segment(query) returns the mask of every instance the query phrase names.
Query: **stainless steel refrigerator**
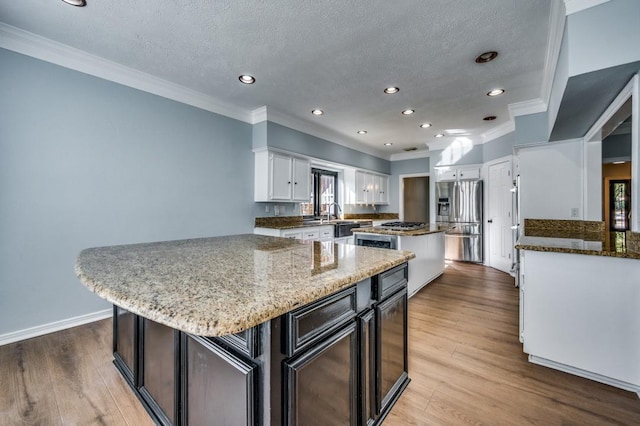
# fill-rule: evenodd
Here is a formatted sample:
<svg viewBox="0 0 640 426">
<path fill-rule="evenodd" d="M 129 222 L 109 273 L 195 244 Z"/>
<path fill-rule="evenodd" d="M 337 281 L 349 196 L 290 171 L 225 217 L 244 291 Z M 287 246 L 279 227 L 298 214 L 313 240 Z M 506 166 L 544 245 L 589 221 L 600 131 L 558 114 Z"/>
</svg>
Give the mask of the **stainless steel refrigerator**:
<svg viewBox="0 0 640 426">
<path fill-rule="evenodd" d="M 445 259 L 456 260 L 483 263 L 483 225 L 482 221 L 483 211 L 483 182 L 479 180 L 469 180 L 467 181 L 443 182 L 436 182 L 437 217 L 435 222 L 448 225 L 452 228 L 445 233 Z"/>
</svg>

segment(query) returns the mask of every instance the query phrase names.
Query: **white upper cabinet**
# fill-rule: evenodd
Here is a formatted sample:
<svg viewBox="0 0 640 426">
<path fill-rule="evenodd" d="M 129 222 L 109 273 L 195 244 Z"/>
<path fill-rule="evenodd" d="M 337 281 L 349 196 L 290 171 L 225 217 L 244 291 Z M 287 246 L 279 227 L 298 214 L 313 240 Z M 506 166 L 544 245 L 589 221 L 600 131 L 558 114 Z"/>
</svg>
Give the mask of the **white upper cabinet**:
<svg viewBox="0 0 640 426">
<path fill-rule="evenodd" d="M 480 166 L 473 166 L 455 167 L 450 167 L 436 168 L 436 173 L 437 181 L 444 181 L 467 180 L 471 180 L 480 179 Z"/>
<path fill-rule="evenodd" d="M 355 174 L 354 184 L 355 204 L 389 204 L 388 191 L 388 176 L 373 174 L 361 171 L 356 171 Z M 350 184 L 347 181 L 347 186 Z"/>
<path fill-rule="evenodd" d="M 310 162 L 306 159 L 294 157 L 288 155 L 265 150 L 255 152 L 254 201 L 309 201 L 310 197 Z"/>
</svg>

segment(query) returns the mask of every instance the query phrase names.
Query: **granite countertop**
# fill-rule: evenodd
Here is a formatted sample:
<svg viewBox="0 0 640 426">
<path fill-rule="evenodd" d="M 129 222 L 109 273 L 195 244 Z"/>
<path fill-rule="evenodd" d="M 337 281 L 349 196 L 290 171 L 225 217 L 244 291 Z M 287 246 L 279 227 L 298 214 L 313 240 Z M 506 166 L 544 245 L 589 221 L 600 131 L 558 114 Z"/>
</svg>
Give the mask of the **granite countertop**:
<svg viewBox="0 0 640 426">
<path fill-rule="evenodd" d="M 395 213 L 377 214 L 344 214 L 344 219 L 335 219 L 322 223 L 305 223 L 303 216 L 289 216 L 267 217 L 256 217 L 254 221 L 254 228 L 288 229 L 323 226 L 332 225 L 330 226 L 343 222 L 368 222 L 376 220 L 397 220 L 399 214 Z"/>
<path fill-rule="evenodd" d="M 411 252 L 372 248 L 322 242 L 308 242 L 258 235 L 248 234 L 229 236 L 84 249 L 78 256 L 75 269 L 79 279 L 88 288 L 110 302 L 141 316 L 176 329 L 202 336 L 216 336 L 240 332 L 349 286 L 361 280 L 403 263 L 415 257 Z"/>
<path fill-rule="evenodd" d="M 543 236 L 524 236 L 520 237 L 516 244 L 515 248 L 523 250 L 590 255 L 636 259 L 640 259 L 640 252 L 631 250 L 624 242 L 620 243 L 620 237 L 616 238 L 616 233 L 611 233 L 608 238 L 601 238 L 594 241 L 591 237 L 583 238 L 574 238 Z M 623 236 L 625 233 L 618 233 Z"/>
<path fill-rule="evenodd" d="M 353 222 L 357 223 L 364 222 L 371 222 L 371 220 L 363 219 L 350 219 L 346 220 L 340 219 L 333 219 L 322 223 L 303 223 L 305 222 L 297 223 L 286 223 L 288 222 L 280 223 L 274 222 L 276 223 L 263 224 L 259 226 L 254 226 L 257 228 L 285 229 L 307 228 L 309 227 L 332 226 L 340 223 L 349 222 Z"/>
<path fill-rule="evenodd" d="M 450 229 L 450 226 L 446 225 L 434 224 L 429 224 L 425 227 L 420 229 L 414 230 L 392 230 L 382 227 L 374 227 L 358 228 L 353 230 L 354 233 L 371 233 L 388 235 L 407 236 L 418 236 L 441 232 L 444 232 Z"/>
</svg>

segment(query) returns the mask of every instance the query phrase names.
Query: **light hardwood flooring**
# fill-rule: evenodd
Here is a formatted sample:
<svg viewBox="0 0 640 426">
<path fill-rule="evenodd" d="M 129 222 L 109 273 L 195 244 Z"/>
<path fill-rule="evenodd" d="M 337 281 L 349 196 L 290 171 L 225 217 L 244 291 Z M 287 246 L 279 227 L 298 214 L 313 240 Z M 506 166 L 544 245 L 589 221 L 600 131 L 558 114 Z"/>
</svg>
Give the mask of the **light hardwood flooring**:
<svg viewBox="0 0 640 426">
<path fill-rule="evenodd" d="M 529 363 L 518 340 L 518 294 L 511 277 L 495 270 L 477 265 L 454 263 L 447 267 L 445 274 L 415 295 L 409 302 L 409 370 L 412 380 L 383 425 L 455 425 L 459 424 L 518 425 L 565 425 L 640 424 L 640 401 L 635 394 Z M 0 347 L 0 425 L 149 425 L 151 420 L 112 364 L 111 343 L 111 320 L 106 320 Z"/>
</svg>

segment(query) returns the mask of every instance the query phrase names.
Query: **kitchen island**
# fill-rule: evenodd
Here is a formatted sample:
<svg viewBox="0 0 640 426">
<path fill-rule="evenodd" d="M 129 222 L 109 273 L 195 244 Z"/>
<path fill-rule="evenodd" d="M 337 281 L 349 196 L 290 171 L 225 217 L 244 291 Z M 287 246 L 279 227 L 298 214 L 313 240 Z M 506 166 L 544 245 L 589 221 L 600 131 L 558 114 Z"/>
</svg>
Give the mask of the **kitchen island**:
<svg viewBox="0 0 640 426">
<path fill-rule="evenodd" d="M 444 232 L 448 230 L 449 226 L 437 224 L 426 224 L 418 229 L 404 230 L 387 228 L 380 226 L 365 228 L 358 228 L 354 230 L 356 244 L 363 244 L 363 240 L 380 241 L 385 240 L 389 242 L 388 248 L 395 248 L 399 250 L 407 250 L 415 253 L 416 257 L 409 262 L 408 292 L 409 298 L 444 272 L 445 262 Z"/>
<path fill-rule="evenodd" d="M 86 249 L 78 255 L 76 273 L 83 284 L 114 305 L 114 362 L 154 420 L 160 424 L 207 424 L 292 425 L 381 423 L 408 382 L 406 343 L 407 295 L 407 262 L 415 256 L 411 253 L 318 242 L 304 242 L 258 235 L 231 236 Z"/>
<path fill-rule="evenodd" d="M 602 222 L 531 220 L 525 221 L 525 235 L 518 240 L 516 247 L 520 252 L 520 338 L 531 362 L 588 378 L 640 394 L 640 281 L 640 234 L 630 232 L 613 235 L 607 239 Z"/>
</svg>

